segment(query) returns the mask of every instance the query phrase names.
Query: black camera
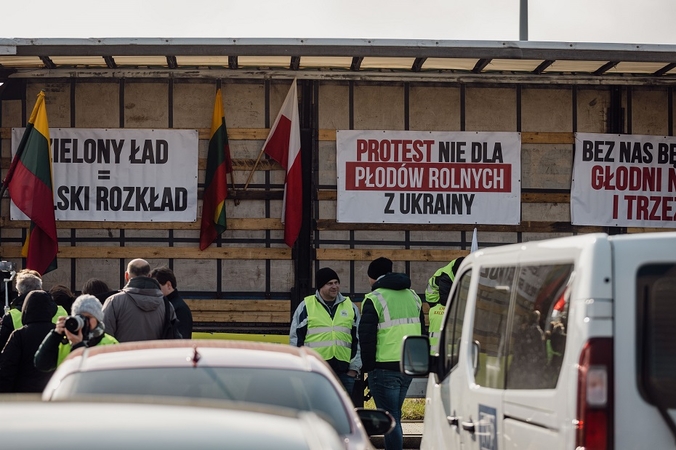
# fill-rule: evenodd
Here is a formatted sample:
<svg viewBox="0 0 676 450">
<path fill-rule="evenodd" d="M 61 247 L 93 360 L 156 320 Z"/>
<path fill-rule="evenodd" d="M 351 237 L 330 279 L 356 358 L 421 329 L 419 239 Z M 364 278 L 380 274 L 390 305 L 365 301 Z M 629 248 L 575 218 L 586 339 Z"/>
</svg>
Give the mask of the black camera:
<svg viewBox="0 0 676 450">
<path fill-rule="evenodd" d="M 66 318 L 64 326 L 70 333 L 77 334 L 79 330 L 81 330 L 87 323 L 87 318 L 81 315 L 73 315 Z"/>
</svg>

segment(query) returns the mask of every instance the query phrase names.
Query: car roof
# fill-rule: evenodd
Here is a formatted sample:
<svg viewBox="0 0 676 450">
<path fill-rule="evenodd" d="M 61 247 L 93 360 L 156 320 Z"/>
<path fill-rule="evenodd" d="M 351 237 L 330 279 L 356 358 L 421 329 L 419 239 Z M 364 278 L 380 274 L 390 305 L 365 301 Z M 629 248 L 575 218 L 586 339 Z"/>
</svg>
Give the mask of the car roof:
<svg viewBox="0 0 676 450">
<path fill-rule="evenodd" d="M 0 421 L 3 425 L 2 442 L 9 447 L 66 449 L 71 450 L 88 449 L 101 443 L 107 448 L 127 448 L 132 449 L 161 448 L 165 450 L 191 448 L 210 449 L 215 448 L 259 449 L 263 448 L 290 449 L 340 448 L 341 441 L 331 426 L 315 414 L 232 402 L 172 399 L 153 399 L 151 403 L 142 403 L 140 399 L 123 399 L 115 401 L 111 399 L 91 398 L 87 401 L 45 402 L 0 396 Z"/>
<path fill-rule="evenodd" d="M 184 366 L 189 367 L 209 366 L 214 367 L 258 367 L 319 372 L 329 377 L 332 372 L 327 363 L 313 350 L 306 347 L 296 347 L 284 344 L 276 344 L 245 341 L 213 340 L 204 339 L 200 340 L 158 340 L 123 343 L 75 350 L 62 365 L 71 370 L 81 371 L 146 367 Z"/>
</svg>

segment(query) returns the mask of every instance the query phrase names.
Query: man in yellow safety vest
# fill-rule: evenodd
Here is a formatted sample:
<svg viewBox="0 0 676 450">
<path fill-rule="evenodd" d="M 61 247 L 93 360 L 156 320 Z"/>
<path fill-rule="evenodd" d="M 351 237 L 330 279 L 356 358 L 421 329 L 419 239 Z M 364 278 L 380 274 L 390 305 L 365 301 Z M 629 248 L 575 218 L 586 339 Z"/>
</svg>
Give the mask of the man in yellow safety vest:
<svg viewBox="0 0 676 450">
<path fill-rule="evenodd" d="M 362 316 L 359 327 L 359 336 L 364 372 L 368 372 L 368 386 L 377 407 L 387 410 L 395 418 L 396 424 L 394 430 L 384 436 L 385 450 L 401 450 L 403 445 L 403 434 L 401 426 L 401 410 L 412 378 L 400 372 L 399 367 L 404 336 L 424 334 L 424 313 L 422 309 L 422 301 L 411 287 L 411 281 L 408 275 L 401 273 L 392 273 L 392 260 L 382 257 L 371 262 L 367 272 L 372 291 L 366 295 L 362 304 Z"/>
<path fill-rule="evenodd" d="M 430 353 L 433 355 L 438 352 L 439 336 L 443 319 L 451 288 L 454 281 L 459 266 L 465 257 L 460 257 L 453 260 L 445 266 L 437 270 L 429 280 L 425 293 L 426 302 L 430 305 L 429 314 L 429 325 Z"/>
<path fill-rule="evenodd" d="M 351 300 L 340 293 L 340 280 L 337 274 L 333 269 L 327 267 L 318 270 L 315 275 L 316 291 L 314 295 L 309 295 L 300 303 L 293 316 L 290 329 L 289 340 L 290 345 L 299 347 L 304 346 L 309 347 L 318 352 L 327 362 L 339 378 L 349 395 L 352 395 L 356 377 L 361 369 L 361 360 L 357 336 L 357 330 L 360 318 L 359 310 Z"/>
</svg>

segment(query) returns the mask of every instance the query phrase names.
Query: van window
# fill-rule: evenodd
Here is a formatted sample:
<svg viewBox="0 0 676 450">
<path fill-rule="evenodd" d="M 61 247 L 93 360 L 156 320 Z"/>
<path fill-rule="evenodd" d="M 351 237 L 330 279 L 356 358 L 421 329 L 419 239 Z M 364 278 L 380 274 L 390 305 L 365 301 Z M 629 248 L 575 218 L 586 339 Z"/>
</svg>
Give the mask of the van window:
<svg viewBox="0 0 676 450">
<path fill-rule="evenodd" d="M 506 364 L 506 331 L 510 298 L 514 281 L 515 267 L 485 267 L 481 269 L 477 290 L 472 338 L 472 344 L 478 353 L 477 366 L 475 373 L 475 383 L 483 387 L 496 388 L 503 388 L 504 384 Z"/>
<path fill-rule="evenodd" d="M 568 293 L 567 289 L 573 270 L 573 264 L 543 265 L 521 266 L 518 271 L 509 344 L 507 382 L 507 389 L 540 389 L 555 388 L 561 367 L 565 348 L 567 332 Z"/>
<path fill-rule="evenodd" d="M 638 376 L 641 394 L 650 403 L 664 409 L 676 408 L 676 326 L 676 264 L 652 264 L 640 268 L 637 274 L 637 331 Z"/>
<path fill-rule="evenodd" d="M 445 351 L 440 353 L 444 358 L 444 369 L 446 374 L 450 372 L 458 363 L 458 357 L 464 317 L 468 294 L 471 281 L 471 271 L 466 271 L 457 282 L 459 283 L 458 287 L 455 291 L 451 303 L 449 313 L 446 317 L 442 339 Z"/>
</svg>

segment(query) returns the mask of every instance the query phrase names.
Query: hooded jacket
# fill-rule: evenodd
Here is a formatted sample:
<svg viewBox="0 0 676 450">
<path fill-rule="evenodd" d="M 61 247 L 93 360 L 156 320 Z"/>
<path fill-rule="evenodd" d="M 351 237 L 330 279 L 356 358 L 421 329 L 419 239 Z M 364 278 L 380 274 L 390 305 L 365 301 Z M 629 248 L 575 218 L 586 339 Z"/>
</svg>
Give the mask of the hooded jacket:
<svg viewBox="0 0 676 450">
<path fill-rule="evenodd" d="M 116 338 L 120 342 L 152 340 L 161 338 L 164 325 L 165 313 L 164 298 L 157 281 L 148 277 L 139 276 L 130 279 L 126 286 L 119 292 L 106 299 L 103 307 L 105 331 Z M 177 317 L 172 307 L 170 315 L 172 319 Z"/>
<path fill-rule="evenodd" d="M 399 362 L 376 362 L 376 349 L 379 318 L 372 301 L 362 301 L 362 313 L 359 328 L 359 340 L 361 351 L 361 355 L 363 366 L 363 372 L 369 372 L 375 368 L 399 371 Z M 411 289 L 411 281 L 407 274 L 399 273 L 387 273 L 379 278 L 372 286 L 372 292 L 380 288 L 398 291 Z M 420 321 L 422 334 L 426 334 L 424 312 L 421 307 L 420 314 Z"/>
<path fill-rule="evenodd" d="M 52 319 L 56 312 L 57 306 L 50 294 L 44 291 L 32 291 L 26 296 L 22 310 L 22 320 L 23 326 L 12 332 L 7 343 L 0 356 L 0 392 L 42 392 L 50 378 L 51 374 L 40 371 L 34 367 L 33 360 L 35 354 L 45 336 L 50 333 L 54 326 Z"/>
</svg>

